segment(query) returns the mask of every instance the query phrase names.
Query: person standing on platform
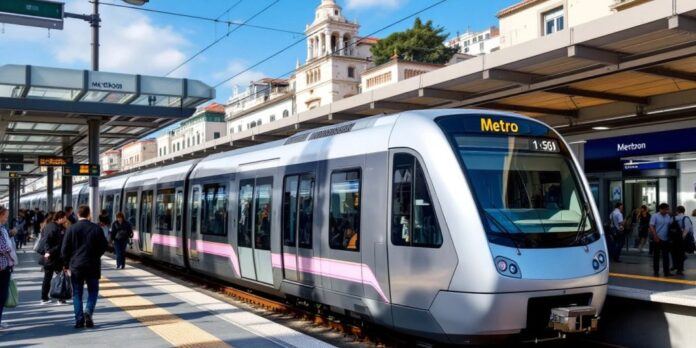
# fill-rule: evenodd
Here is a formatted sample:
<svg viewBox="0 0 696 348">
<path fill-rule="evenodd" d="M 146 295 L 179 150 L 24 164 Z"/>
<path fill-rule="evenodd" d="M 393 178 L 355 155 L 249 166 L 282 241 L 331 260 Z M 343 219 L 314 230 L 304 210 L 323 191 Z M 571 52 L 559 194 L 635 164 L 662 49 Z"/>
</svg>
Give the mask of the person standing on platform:
<svg viewBox="0 0 696 348">
<path fill-rule="evenodd" d="M 612 240 L 611 253 L 610 253 L 613 261 L 619 263 L 621 262 L 620 257 L 622 247 L 625 240 L 624 231 L 623 203 L 616 203 L 615 208 L 610 215 L 610 227 Z"/>
<path fill-rule="evenodd" d="M 6 227 L 9 216 L 9 211 L 5 208 L 0 206 L 0 330 L 6 329 L 9 326 L 5 323 L 2 323 L 2 315 L 5 303 L 9 295 L 9 288 L 11 275 L 13 268 L 17 263 L 17 257 L 9 232 Z"/>
<path fill-rule="evenodd" d="M 641 254 L 648 238 L 650 221 L 651 216 L 646 205 L 642 205 L 639 211 L 637 220 L 638 228 L 638 234 L 639 240 L 638 249 Z"/>
<path fill-rule="evenodd" d="M 112 224 L 110 234 L 110 239 L 113 243 L 116 256 L 116 268 L 125 269 L 125 255 L 126 249 L 129 239 L 133 237 L 133 232 L 132 227 L 128 221 L 127 222 L 124 215 L 121 211 L 116 214 L 116 221 Z"/>
<path fill-rule="evenodd" d="M 34 238 L 38 240 L 39 238 L 40 233 L 41 229 L 41 226 L 45 218 L 45 214 L 37 207 L 35 209 L 33 226 L 33 230 Z"/>
<path fill-rule="evenodd" d="M 651 216 L 650 225 L 650 233 L 654 243 L 653 256 L 653 268 L 655 277 L 659 276 L 660 256 L 662 259 L 663 275 L 666 277 L 673 276 L 670 272 L 670 256 L 669 227 L 673 219 L 672 218 L 669 213 L 670 208 L 667 203 L 661 203 L 658 208 L 659 212 Z"/>
<path fill-rule="evenodd" d="M 693 233 L 693 223 L 689 217 L 684 215 L 686 211 L 684 206 L 678 206 L 676 209 L 676 213 L 675 220 L 681 230 L 681 235 L 672 242 L 672 261 L 678 275 L 684 275 L 684 265 L 686 258 L 686 238 L 689 233 Z"/>
<path fill-rule="evenodd" d="M 15 246 L 16 250 L 20 250 L 24 245 L 26 241 L 26 232 L 27 226 L 26 215 L 24 211 L 19 211 L 16 222 L 14 227 L 15 231 L 15 236 L 14 234 L 15 242 Z"/>
<path fill-rule="evenodd" d="M 65 229 L 64 225 L 67 220 L 64 212 L 60 211 L 53 215 L 53 220 L 46 225 L 43 232 L 45 240 L 43 247 L 43 262 L 44 276 L 41 291 L 41 303 L 44 304 L 50 303 L 49 293 L 52 279 L 54 274 L 60 272 L 63 268 L 63 263 L 61 257 L 61 248 L 65 233 Z"/>
<path fill-rule="evenodd" d="M 105 253 L 108 243 L 102 231 L 98 225 L 90 221 L 91 216 L 90 207 L 83 205 L 78 208 L 78 221 L 69 227 L 65 235 L 62 247 L 62 260 L 66 264 L 65 269 L 70 271 L 73 294 L 73 300 L 75 319 L 75 328 L 94 327 L 93 316 L 97 301 L 99 289 L 99 280 L 101 276 L 101 256 Z M 86 305 L 83 310 L 83 295 L 85 282 L 88 290 L 88 297 Z"/>
<path fill-rule="evenodd" d="M 66 217 L 70 224 L 75 224 L 77 221 L 77 217 L 76 217 L 72 206 L 67 206 L 65 209 Z"/>
</svg>

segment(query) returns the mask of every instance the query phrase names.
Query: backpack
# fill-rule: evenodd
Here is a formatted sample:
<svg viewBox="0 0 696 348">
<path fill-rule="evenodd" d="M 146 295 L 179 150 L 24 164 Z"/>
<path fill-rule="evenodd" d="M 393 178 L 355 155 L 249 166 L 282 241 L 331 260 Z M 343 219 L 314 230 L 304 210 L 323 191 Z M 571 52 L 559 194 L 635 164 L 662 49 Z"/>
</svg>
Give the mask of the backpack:
<svg viewBox="0 0 696 348">
<path fill-rule="evenodd" d="M 684 244 L 685 252 L 693 254 L 696 250 L 696 240 L 694 239 L 693 228 L 693 222 L 686 216 L 684 216 L 681 222 L 681 225 L 682 229 L 685 229 L 685 222 L 688 218 L 692 225 L 692 227 L 691 231 L 689 231 L 684 239 Z"/>
<path fill-rule="evenodd" d="M 678 221 L 674 218 L 672 218 L 672 221 L 668 227 L 668 237 L 669 241 L 674 242 L 679 242 L 683 240 L 682 234 L 683 232 L 682 227 Z"/>
</svg>

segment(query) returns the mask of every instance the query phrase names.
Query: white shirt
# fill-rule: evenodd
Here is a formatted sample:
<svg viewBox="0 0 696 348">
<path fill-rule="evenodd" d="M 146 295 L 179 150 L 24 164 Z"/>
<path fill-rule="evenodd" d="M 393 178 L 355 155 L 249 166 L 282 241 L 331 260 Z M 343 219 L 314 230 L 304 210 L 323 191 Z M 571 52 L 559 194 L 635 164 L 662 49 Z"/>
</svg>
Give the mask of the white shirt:
<svg viewBox="0 0 696 348">
<path fill-rule="evenodd" d="M 680 214 L 676 216 L 676 220 L 682 228 L 682 229 L 685 234 L 692 233 L 694 232 L 693 227 L 693 223 L 691 219 L 683 214 Z"/>
<path fill-rule="evenodd" d="M 612 212 L 610 216 L 611 222 L 611 227 L 613 227 L 617 229 L 617 230 L 621 230 L 623 229 L 621 225 L 624 221 L 623 215 L 620 210 L 619 208 L 615 208 L 613 212 Z"/>
</svg>

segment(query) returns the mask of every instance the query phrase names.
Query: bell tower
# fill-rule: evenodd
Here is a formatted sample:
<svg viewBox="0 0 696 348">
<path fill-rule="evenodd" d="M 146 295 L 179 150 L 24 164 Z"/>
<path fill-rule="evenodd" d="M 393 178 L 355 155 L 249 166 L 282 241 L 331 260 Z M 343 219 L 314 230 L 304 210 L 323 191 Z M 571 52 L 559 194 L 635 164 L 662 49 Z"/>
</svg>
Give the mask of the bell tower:
<svg viewBox="0 0 696 348">
<path fill-rule="evenodd" d="M 322 0 L 320 4 L 316 9 L 313 23 L 307 26 L 305 33 L 307 36 L 307 62 L 319 58 L 329 55 L 335 55 L 352 56 L 355 51 L 352 45 L 358 33 L 359 25 L 348 21 L 342 14 L 342 8 L 333 0 Z"/>
</svg>

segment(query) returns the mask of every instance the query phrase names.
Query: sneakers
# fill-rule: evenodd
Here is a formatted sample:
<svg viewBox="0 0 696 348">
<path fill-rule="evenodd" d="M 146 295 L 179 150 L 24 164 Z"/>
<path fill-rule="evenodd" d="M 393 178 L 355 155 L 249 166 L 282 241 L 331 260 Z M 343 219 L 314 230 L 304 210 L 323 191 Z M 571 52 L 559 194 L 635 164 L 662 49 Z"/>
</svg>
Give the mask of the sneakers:
<svg viewBox="0 0 696 348">
<path fill-rule="evenodd" d="M 6 329 L 9 328 L 9 324 L 5 323 L 0 323 L 0 330 Z"/>
<path fill-rule="evenodd" d="M 92 319 L 92 315 L 87 313 L 85 313 L 85 326 L 88 328 L 92 328 L 94 327 L 94 323 Z"/>
<path fill-rule="evenodd" d="M 85 323 L 83 322 L 79 322 L 74 325 L 75 330 L 76 329 L 80 329 L 85 327 Z"/>
<path fill-rule="evenodd" d="M 51 303 L 53 301 L 49 300 L 41 300 L 41 305 L 46 305 Z"/>
</svg>

